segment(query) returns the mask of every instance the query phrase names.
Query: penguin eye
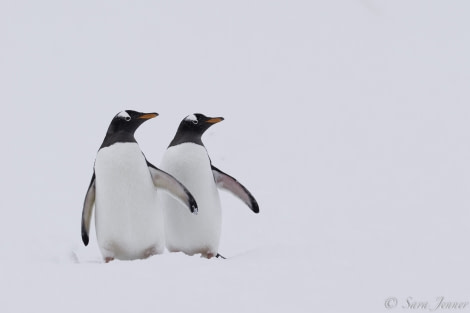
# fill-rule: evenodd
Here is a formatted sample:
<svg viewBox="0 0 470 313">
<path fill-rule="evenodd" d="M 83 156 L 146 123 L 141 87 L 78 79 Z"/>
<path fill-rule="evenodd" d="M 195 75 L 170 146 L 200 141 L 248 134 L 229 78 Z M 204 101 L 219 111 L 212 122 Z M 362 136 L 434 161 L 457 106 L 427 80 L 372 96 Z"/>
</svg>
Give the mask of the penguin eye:
<svg viewBox="0 0 470 313">
<path fill-rule="evenodd" d="M 130 121 L 131 119 L 131 117 L 125 117 L 125 121 Z"/>
<path fill-rule="evenodd" d="M 192 120 L 192 123 L 195 125 L 199 124 L 198 123 L 198 121 L 196 120 Z"/>
</svg>

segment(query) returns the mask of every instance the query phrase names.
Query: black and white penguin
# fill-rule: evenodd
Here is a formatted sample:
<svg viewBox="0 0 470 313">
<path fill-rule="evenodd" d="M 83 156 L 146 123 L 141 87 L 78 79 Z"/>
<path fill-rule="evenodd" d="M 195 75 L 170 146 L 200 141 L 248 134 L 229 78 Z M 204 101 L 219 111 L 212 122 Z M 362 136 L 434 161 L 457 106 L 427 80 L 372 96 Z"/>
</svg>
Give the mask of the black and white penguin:
<svg viewBox="0 0 470 313">
<path fill-rule="evenodd" d="M 82 212 L 81 231 L 83 243 L 87 245 L 89 241 L 90 220 L 95 205 L 95 225 L 98 244 L 105 262 L 115 259 L 128 260 L 145 258 L 164 252 L 164 235 L 162 210 L 157 204 L 157 190 L 163 190 L 167 192 L 183 206 L 189 208 L 190 214 L 197 214 L 197 205 L 195 200 L 188 190 L 172 176 L 157 168 L 147 161 L 134 137 L 135 130 L 144 122 L 157 116 L 157 113 L 143 113 L 127 110 L 117 114 L 111 122 L 103 142 L 96 156 L 93 175 L 85 199 Z"/>
<path fill-rule="evenodd" d="M 218 251 L 221 232 L 221 205 L 217 187 L 226 189 L 242 200 L 255 213 L 259 213 L 259 207 L 255 199 L 249 191 L 235 179 L 213 166 L 201 139 L 204 132 L 211 126 L 223 120 L 222 117 L 211 118 L 201 114 L 192 114 L 182 120 L 174 138 L 171 142 L 163 157 L 160 168 L 172 175 L 188 188 L 198 203 L 199 211 L 197 218 L 181 208 L 181 204 L 164 194 L 159 195 L 159 202 L 164 211 L 166 246 L 170 252 L 183 252 L 189 255 L 200 254 L 204 257 L 209 258 L 219 256 Z"/>
</svg>

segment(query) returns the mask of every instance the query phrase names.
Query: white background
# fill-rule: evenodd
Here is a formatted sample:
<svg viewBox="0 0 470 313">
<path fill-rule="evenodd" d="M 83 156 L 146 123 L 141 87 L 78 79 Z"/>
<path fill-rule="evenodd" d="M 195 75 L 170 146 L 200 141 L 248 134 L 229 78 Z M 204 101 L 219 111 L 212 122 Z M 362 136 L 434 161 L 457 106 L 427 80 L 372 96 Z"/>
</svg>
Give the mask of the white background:
<svg viewBox="0 0 470 313">
<path fill-rule="evenodd" d="M 0 88 L 2 148 L 1 159 L 0 312 L 382 312 L 386 298 L 394 296 L 399 302 L 395 312 L 406 311 L 407 299 L 433 304 L 440 295 L 451 301 L 469 302 L 470 162 L 470 25 L 468 1 L 377 1 L 367 0 L 345 1 L 121 1 L 1 1 L 0 6 Z M 181 119 L 194 111 L 226 119 L 209 130 L 203 138 L 214 165 L 239 179 L 256 196 L 262 212 L 257 216 L 231 195 L 222 193 L 224 225 L 220 251 L 228 260 L 210 260 L 167 253 L 142 261 L 102 263 L 94 234 L 89 247 L 83 247 L 79 234 L 82 204 L 92 172 L 93 160 L 113 116 L 124 108 L 161 114 L 138 129 L 136 137 L 147 158 L 157 166 Z"/>
</svg>

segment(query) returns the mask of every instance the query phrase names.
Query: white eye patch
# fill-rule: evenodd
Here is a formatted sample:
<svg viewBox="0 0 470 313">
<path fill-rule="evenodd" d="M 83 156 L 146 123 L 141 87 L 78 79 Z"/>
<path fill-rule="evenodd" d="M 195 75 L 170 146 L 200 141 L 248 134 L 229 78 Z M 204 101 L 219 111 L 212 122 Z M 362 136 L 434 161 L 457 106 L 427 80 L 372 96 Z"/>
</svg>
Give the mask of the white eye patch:
<svg viewBox="0 0 470 313">
<path fill-rule="evenodd" d="M 197 123 L 198 121 L 197 117 L 193 114 L 188 116 L 187 116 L 185 120 L 190 121 L 194 123 Z"/>
<path fill-rule="evenodd" d="M 121 111 L 117 116 L 126 120 L 127 121 L 131 119 L 130 115 L 125 111 Z"/>
</svg>

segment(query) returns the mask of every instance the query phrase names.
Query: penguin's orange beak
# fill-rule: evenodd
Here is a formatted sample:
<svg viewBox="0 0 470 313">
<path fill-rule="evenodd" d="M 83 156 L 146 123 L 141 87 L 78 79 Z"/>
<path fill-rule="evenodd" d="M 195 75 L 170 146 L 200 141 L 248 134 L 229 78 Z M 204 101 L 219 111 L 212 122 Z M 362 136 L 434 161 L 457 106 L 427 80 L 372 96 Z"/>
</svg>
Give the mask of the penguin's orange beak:
<svg viewBox="0 0 470 313">
<path fill-rule="evenodd" d="M 211 118 L 206 121 L 207 123 L 212 124 L 214 124 L 222 121 L 225 119 L 222 117 L 217 117 L 215 118 Z"/>
<path fill-rule="evenodd" d="M 158 116 L 160 114 L 156 113 L 148 113 L 144 114 L 138 117 L 141 119 L 150 119 Z"/>
</svg>

